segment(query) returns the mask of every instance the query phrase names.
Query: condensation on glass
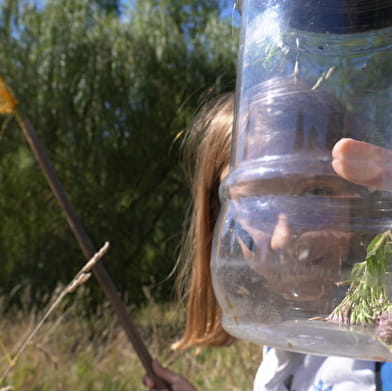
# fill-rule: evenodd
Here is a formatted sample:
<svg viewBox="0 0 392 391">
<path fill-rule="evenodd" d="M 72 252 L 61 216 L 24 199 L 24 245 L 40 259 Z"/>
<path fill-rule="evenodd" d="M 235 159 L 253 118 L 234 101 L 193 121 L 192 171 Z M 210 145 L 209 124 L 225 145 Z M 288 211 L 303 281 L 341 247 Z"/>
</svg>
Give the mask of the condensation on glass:
<svg viewBox="0 0 392 391">
<path fill-rule="evenodd" d="M 331 150 L 340 138 L 352 138 L 392 149 L 392 71 L 392 1 L 282 0 L 245 0 L 236 4 L 241 11 L 241 38 L 236 95 L 236 108 L 230 171 L 220 188 L 222 208 L 215 231 L 211 264 L 214 288 L 223 313 L 223 326 L 231 335 L 261 344 L 290 350 L 326 355 L 343 355 L 362 359 L 391 360 L 392 356 L 388 344 L 380 340 L 376 322 L 364 325 L 350 322 L 350 312 L 346 322 L 332 322 L 328 317 L 347 294 L 354 265 L 365 260 L 367 246 L 374 237 L 392 227 L 392 206 L 390 194 L 348 182 L 337 175 L 331 166 Z M 389 268 L 385 273 L 386 288 L 390 296 Z"/>
</svg>

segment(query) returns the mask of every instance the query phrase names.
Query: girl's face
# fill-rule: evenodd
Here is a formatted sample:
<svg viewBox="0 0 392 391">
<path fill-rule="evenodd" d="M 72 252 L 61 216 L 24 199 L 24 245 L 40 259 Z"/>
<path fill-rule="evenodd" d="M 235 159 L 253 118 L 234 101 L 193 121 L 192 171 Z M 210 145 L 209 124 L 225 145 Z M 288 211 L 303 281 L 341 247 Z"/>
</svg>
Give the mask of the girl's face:
<svg viewBox="0 0 392 391">
<path fill-rule="evenodd" d="M 343 267 L 347 259 L 353 234 L 350 230 L 350 201 L 357 196 L 355 187 L 333 174 L 307 176 L 297 175 L 270 179 L 239 186 L 232 191 L 231 198 L 235 231 L 244 256 L 250 267 L 265 279 L 267 288 L 289 300 L 305 302 L 317 301 L 329 295 L 336 284 L 344 279 Z"/>
</svg>

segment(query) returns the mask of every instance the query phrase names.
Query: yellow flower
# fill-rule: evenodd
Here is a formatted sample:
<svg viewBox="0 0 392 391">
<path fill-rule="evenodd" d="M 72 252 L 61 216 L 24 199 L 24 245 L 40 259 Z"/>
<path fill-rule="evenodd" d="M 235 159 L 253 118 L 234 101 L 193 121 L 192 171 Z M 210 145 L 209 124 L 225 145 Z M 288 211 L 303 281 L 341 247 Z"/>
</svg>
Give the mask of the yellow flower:
<svg viewBox="0 0 392 391">
<path fill-rule="evenodd" d="M 17 103 L 16 99 L 15 98 L 9 89 L 5 81 L 0 77 L 0 114 L 5 114 L 14 113 L 14 109 Z"/>
</svg>

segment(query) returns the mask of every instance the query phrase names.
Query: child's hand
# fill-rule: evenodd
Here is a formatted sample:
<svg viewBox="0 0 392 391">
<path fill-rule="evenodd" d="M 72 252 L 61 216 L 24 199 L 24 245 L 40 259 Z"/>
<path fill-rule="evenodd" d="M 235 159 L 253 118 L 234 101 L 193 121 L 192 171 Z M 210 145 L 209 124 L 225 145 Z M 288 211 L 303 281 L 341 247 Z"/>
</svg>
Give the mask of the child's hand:
<svg viewBox="0 0 392 391">
<path fill-rule="evenodd" d="M 344 138 L 336 143 L 332 151 L 333 160 L 332 165 L 337 174 L 350 182 L 366 186 L 374 190 L 392 191 L 392 151 L 368 143 L 346 138 Z"/>
<path fill-rule="evenodd" d="M 157 360 L 153 360 L 152 365 L 154 371 L 158 376 L 164 380 L 171 386 L 171 390 L 159 390 L 160 391 L 197 391 L 185 378 L 177 373 L 170 370 L 161 366 Z M 153 380 L 150 377 L 146 376 L 143 379 L 143 384 L 149 388 L 152 391 L 159 391 L 155 388 Z"/>
</svg>

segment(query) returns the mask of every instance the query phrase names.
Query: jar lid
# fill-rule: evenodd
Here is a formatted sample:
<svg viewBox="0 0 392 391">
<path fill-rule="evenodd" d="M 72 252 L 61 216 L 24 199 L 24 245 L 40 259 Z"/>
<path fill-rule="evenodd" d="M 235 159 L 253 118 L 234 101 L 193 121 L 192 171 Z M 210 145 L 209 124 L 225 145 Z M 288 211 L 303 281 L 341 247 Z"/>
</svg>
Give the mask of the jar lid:
<svg viewBox="0 0 392 391">
<path fill-rule="evenodd" d="M 392 0 L 287 0 L 289 16 L 289 22 L 292 27 L 300 30 L 321 33 L 334 33 L 339 34 L 356 33 L 383 28 L 392 25 Z"/>
</svg>

